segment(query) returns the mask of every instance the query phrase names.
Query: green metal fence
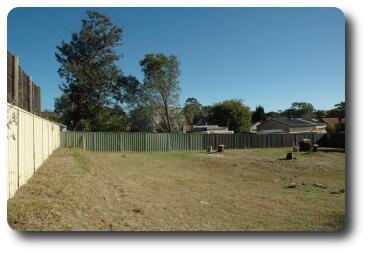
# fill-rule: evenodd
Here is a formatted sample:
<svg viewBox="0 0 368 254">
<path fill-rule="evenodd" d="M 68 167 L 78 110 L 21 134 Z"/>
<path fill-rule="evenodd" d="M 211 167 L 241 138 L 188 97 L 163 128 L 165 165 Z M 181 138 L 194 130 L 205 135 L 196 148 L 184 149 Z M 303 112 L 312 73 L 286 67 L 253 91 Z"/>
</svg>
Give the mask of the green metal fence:
<svg viewBox="0 0 368 254">
<path fill-rule="evenodd" d="M 107 151 L 111 152 L 126 151 L 169 151 L 192 150 L 202 150 L 202 134 L 167 133 L 130 133 L 96 132 L 74 132 L 68 131 L 61 133 L 61 146 L 66 147 L 77 147 L 93 151 Z"/>
<path fill-rule="evenodd" d="M 305 138 L 309 139 L 314 143 L 324 146 L 328 145 L 328 139 L 326 134 L 298 133 L 300 134 L 260 134 L 248 133 L 226 134 L 204 134 L 164 133 L 131 133 L 97 132 L 80 132 L 69 131 L 65 132 L 61 132 L 61 146 L 66 147 L 77 147 L 88 150 L 95 151 L 106 151 L 110 152 L 127 151 L 174 151 L 197 150 L 203 150 L 210 146 L 214 148 L 223 143 L 227 149 L 260 148 L 285 147 L 291 147 L 300 141 Z"/>
</svg>

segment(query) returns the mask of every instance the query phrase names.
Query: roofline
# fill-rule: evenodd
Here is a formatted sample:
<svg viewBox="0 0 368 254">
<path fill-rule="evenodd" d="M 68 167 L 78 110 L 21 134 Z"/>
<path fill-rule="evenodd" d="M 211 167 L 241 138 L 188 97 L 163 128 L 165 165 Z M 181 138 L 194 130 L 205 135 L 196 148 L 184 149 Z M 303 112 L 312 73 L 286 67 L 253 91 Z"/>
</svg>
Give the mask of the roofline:
<svg viewBox="0 0 368 254">
<path fill-rule="evenodd" d="M 322 126 L 326 125 L 325 123 L 317 124 L 317 123 L 301 124 L 288 124 L 280 121 L 276 118 L 274 119 L 275 118 L 268 120 L 270 121 L 274 121 L 282 124 L 287 126 L 294 127 L 301 127 L 318 126 Z M 266 123 L 267 121 L 263 123 L 257 126 L 260 126 Z M 294 118 L 297 119 L 301 120 L 306 121 L 300 118 Z"/>
</svg>

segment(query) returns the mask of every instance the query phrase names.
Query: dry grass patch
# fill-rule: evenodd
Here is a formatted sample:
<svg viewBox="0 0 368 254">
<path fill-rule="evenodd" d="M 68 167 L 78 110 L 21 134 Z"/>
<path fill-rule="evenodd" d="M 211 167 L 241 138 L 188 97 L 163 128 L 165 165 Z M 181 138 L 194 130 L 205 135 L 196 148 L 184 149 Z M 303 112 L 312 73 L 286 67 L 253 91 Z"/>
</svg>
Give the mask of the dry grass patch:
<svg viewBox="0 0 368 254">
<path fill-rule="evenodd" d="M 306 230 L 337 230 L 343 226 L 345 217 L 345 194 L 338 191 L 344 187 L 344 176 L 345 154 L 343 150 L 333 149 L 325 149 L 317 153 L 297 153 L 295 160 L 288 161 L 282 160 L 289 149 L 261 149 L 227 150 L 221 154 L 194 151 L 188 152 L 148 152 L 100 153 L 71 149 L 59 148 L 25 185 L 21 187 L 14 197 L 8 201 L 8 220 L 11 227 L 17 230 L 180 230 L 229 230 L 233 231 L 244 230 L 291 230 L 295 231 Z M 328 185 L 326 189 L 315 187 L 315 183 Z M 291 182 L 296 183 L 296 188 L 284 188 Z"/>
</svg>

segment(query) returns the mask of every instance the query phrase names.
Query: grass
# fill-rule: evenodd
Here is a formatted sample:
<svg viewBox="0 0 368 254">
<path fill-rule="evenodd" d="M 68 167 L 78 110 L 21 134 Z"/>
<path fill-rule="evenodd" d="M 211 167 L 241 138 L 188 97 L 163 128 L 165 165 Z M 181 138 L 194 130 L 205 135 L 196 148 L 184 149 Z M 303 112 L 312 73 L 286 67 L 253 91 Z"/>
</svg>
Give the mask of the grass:
<svg viewBox="0 0 368 254">
<path fill-rule="evenodd" d="M 142 231 L 140 230 L 241 231 L 333 231 L 341 228 L 345 220 L 345 194 L 338 191 L 344 187 L 345 177 L 345 152 L 339 149 L 323 149 L 316 153 L 295 153 L 296 159 L 289 161 L 283 159 L 289 149 L 259 149 L 227 150 L 223 153 L 208 154 L 202 151 L 178 152 L 140 152 L 108 153 L 59 148 L 54 153 L 26 184 L 21 187 L 13 198 L 8 200 L 8 223 L 14 230 L 81 230 L 85 231 L 104 230 Z M 315 183 L 328 185 L 326 189 L 315 187 Z M 296 188 L 285 188 L 290 183 L 296 183 Z"/>
</svg>

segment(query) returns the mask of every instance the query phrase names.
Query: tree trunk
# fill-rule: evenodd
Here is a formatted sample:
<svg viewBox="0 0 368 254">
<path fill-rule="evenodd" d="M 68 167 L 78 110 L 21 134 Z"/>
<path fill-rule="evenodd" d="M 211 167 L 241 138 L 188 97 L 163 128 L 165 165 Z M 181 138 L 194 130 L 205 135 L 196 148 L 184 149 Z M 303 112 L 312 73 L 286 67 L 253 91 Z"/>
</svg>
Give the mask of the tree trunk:
<svg viewBox="0 0 368 254">
<path fill-rule="evenodd" d="M 165 110 L 165 115 L 167 123 L 168 131 L 170 134 L 172 131 L 170 117 L 169 115 L 167 103 L 164 104 Z"/>
</svg>

